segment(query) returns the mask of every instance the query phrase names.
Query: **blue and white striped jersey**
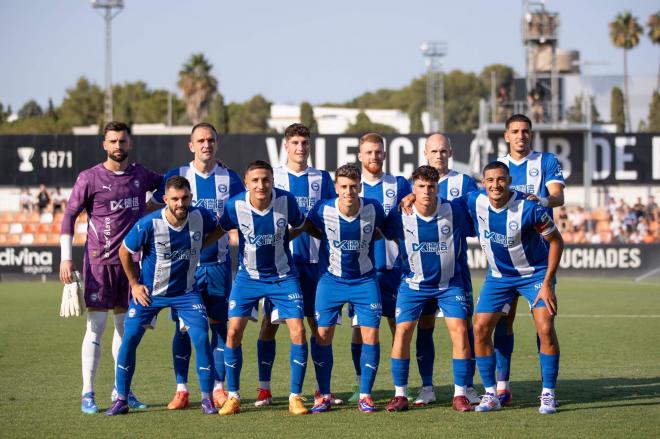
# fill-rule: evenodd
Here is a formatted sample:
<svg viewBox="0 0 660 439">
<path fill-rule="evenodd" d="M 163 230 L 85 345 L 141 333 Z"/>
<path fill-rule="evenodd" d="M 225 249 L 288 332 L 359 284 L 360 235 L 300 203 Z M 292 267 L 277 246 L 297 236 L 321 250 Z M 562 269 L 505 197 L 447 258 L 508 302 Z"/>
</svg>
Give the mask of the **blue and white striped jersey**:
<svg viewBox="0 0 660 439">
<path fill-rule="evenodd" d="M 201 174 L 191 163 L 168 171 L 164 176 L 160 188 L 153 195 L 154 201 L 163 204 L 164 187 L 167 179 L 173 176 L 183 176 L 190 182 L 194 206 L 203 207 L 210 211 L 215 213 L 218 218 L 222 216 L 226 202 L 231 197 L 245 190 L 242 180 L 233 170 L 223 167 L 217 164 L 208 175 Z M 200 260 L 201 264 L 229 261 L 228 235 L 224 235 L 214 244 L 203 249 Z"/>
<path fill-rule="evenodd" d="M 295 172 L 284 166 L 274 168 L 274 183 L 275 187 L 291 192 L 295 197 L 302 213 L 305 217 L 315 204 L 321 200 L 336 197 L 333 180 L 328 172 L 310 167 L 301 172 Z M 318 263 L 318 257 L 320 241 L 305 233 L 291 242 L 290 247 L 295 263 Z"/>
<path fill-rule="evenodd" d="M 362 180 L 362 190 L 360 196 L 378 201 L 383 208 L 386 217 L 392 209 L 396 210 L 401 200 L 407 195 L 411 193 L 411 188 L 409 182 L 400 176 L 396 177 L 388 174 L 384 174 L 378 181 L 373 183 Z M 401 260 L 399 256 L 399 249 L 397 243 L 384 239 L 375 242 L 375 252 L 376 270 L 381 271 L 390 270 L 401 267 Z"/>
<path fill-rule="evenodd" d="M 386 220 L 383 230 L 384 235 L 400 242 L 403 253 L 403 259 L 407 269 L 404 279 L 412 290 L 435 290 L 456 287 L 467 290 L 466 275 L 469 280 L 469 268 L 467 264 L 467 248 L 466 237 L 474 235 L 471 219 L 463 203 L 440 200 L 435 213 L 429 217 L 421 215 L 413 205 L 413 213 L 409 215 L 392 209 Z"/>
<path fill-rule="evenodd" d="M 476 183 L 470 176 L 451 170 L 447 174 L 440 178 L 438 185 L 438 191 L 439 197 L 450 201 L 468 193 L 478 190 Z"/>
<path fill-rule="evenodd" d="M 511 189 L 522 192 L 535 195 L 539 197 L 547 197 L 549 194 L 547 185 L 551 183 L 558 183 L 564 186 L 565 184 L 561 166 L 556 156 L 551 153 L 544 153 L 536 151 L 532 151 L 531 153 L 519 161 L 514 160 L 509 154 L 503 157 L 498 158 L 498 161 L 505 163 L 509 168 L 509 172 L 512 179 L 512 184 Z"/>
<path fill-rule="evenodd" d="M 361 198 L 361 206 L 357 214 L 351 218 L 344 216 L 339 210 L 337 197 L 319 202 L 308 214 L 308 220 L 323 233 L 320 252 L 320 273 L 327 272 L 342 279 L 357 279 L 375 274 L 374 245 L 374 230 L 382 226 L 384 219 L 384 210 L 376 200 Z"/>
<path fill-rule="evenodd" d="M 133 227 L 124 239 L 123 244 L 131 254 L 142 251 L 142 262 L 140 278 L 140 283 L 146 285 L 151 295 L 156 296 L 175 296 L 184 294 L 194 289 L 195 274 L 201 251 L 204 236 L 214 230 L 218 224 L 218 219 L 208 210 L 191 206 L 188 215 L 188 219 L 182 226 L 175 228 L 168 222 L 165 216 L 165 209 L 155 211 L 141 218 Z"/>
<path fill-rule="evenodd" d="M 220 221 L 221 227 L 226 231 L 238 228 L 239 234 L 239 267 L 237 276 L 247 276 L 252 279 L 279 279 L 297 275 L 297 273 L 289 247 L 288 225 L 297 228 L 303 225 L 304 218 L 292 193 L 273 187 L 271 203 L 267 209 L 263 211 L 258 210 L 250 204 L 248 190 L 231 198 L 226 205 Z"/>
<path fill-rule="evenodd" d="M 547 210 L 534 201 L 525 200 L 526 194 L 514 191 L 507 205 L 500 209 L 493 208 L 484 192 L 473 192 L 460 199 L 467 202 L 467 206 L 478 234 L 480 244 L 487 257 L 489 268 L 489 276 L 497 278 L 508 277 L 528 277 L 539 271 L 547 268 L 548 258 L 548 248 L 542 236 L 552 233 L 556 228 L 554 223 Z"/>
</svg>

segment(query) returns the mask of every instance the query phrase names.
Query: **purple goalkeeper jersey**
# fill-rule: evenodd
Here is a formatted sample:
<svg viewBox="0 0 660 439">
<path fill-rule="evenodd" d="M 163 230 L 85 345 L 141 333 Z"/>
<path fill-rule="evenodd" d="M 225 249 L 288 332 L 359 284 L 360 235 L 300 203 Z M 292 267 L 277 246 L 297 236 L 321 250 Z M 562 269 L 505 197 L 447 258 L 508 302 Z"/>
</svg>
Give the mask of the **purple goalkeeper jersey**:
<svg viewBox="0 0 660 439">
<path fill-rule="evenodd" d="M 85 247 L 86 257 L 90 264 L 119 264 L 118 251 L 126 234 L 144 213 L 146 202 L 146 191 L 156 191 L 163 177 L 139 164 L 130 164 L 123 173 L 116 173 L 105 168 L 102 163 L 80 173 L 75 183 L 65 210 L 60 233 L 73 236 L 75 220 L 84 209 L 88 216 L 87 238 Z"/>
</svg>

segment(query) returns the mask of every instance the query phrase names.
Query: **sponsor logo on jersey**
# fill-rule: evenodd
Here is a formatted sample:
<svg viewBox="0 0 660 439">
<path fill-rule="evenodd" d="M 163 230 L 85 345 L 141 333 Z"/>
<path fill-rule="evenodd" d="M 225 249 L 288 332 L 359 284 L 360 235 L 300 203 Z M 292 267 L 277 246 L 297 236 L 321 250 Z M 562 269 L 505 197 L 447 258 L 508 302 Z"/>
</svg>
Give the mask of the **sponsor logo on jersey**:
<svg viewBox="0 0 660 439">
<path fill-rule="evenodd" d="M 223 212 L 224 206 L 225 201 L 213 198 L 202 198 L 194 201 L 194 207 L 202 207 L 208 210 L 212 211 L 217 214 L 221 214 Z"/>
<path fill-rule="evenodd" d="M 268 245 L 275 246 L 283 241 L 282 234 L 278 233 L 276 234 L 252 235 L 247 236 L 249 244 L 259 247 Z"/>
<path fill-rule="evenodd" d="M 501 245 L 507 247 L 513 246 L 514 242 L 514 237 L 509 237 L 499 233 L 490 231 L 488 230 L 484 230 L 484 238 L 493 242 Z"/>
<path fill-rule="evenodd" d="M 368 247 L 367 241 L 363 240 L 333 240 L 332 242 L 334 247 L 339 249 L 343 251 L 358 251 L 364 249 Z"/>
<path fill-rule="evenodd" d="M 288 299 L 291 300 L 303 300 L 303 298 L 302 294 L 298 293 L 292 293 L 288 294 Z"/>
<path fill-rule="evenodd" d="M 193 248 L 194 249 L 185 249 L 175 250 L 171 252 L 165 252 L 163 256 L 166 260 L 175 261 L 185 260 L 189 260 L 189 259 L 197 254 L 197 250 Z"/>
<path fill-rule="evenodd" d="M 308 197 L 304 196 L 295 196 L 298 205 L 301 210 L 308 210 L 312 208 L 316 203 L 317 200 L 316 197 L 311 197 L 313 196 Z"/>
<path fill-rule="evenodd" d="M 111 211 L 114 211 L 122 209 L 130 209 L 137 210 L 139 207 L 139 197 L 132 197 L 123 199 L 115 200 L 110 200 L 110 207 Z"/>
<path fill-rule="evenodd" d="M 446 252 L 448 247 L 446 242 L 442 241 L 443 242 L 429 242 L 413 243 L 412 246 L 413 252 L 430 253 L 441 254 Z"/>
</svg>

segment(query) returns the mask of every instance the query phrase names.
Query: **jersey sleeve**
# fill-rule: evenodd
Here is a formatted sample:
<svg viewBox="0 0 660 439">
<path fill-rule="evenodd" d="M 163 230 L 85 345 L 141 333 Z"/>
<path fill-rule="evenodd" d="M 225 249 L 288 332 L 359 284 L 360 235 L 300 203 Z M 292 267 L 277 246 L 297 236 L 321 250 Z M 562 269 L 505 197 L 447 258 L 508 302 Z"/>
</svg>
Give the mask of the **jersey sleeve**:
<svg viewBox="0 0 660 439">
<path fill-rule="evenodd" d="M 230 179 L 229 196 L 231 197 L 245 191 L 245 187 L 241 179 L 236 172 L 232 170 L 228 170 L 229 175 Z"/>
<path fill-rule="evenodd" d="M 298 228 L 302 226 L 304 222 L 305 217 L 300 210 L 299 206 L 296 199 L 294 195 L 290 193 L 287 193 L 288 222 L 294 228 Z"/>
<path fill-rule="evenodd" d="M 395 240 L 393 241 L 404 239 L 401 215 L 403 214 L 396 209 L 391 209 L 387 216 L 386 216 L 382 226 L 380 229 L 385 238 L 389 240 Z"/>
<path fill-rule="evenodd" d="M 132 254 L 134 254 L 142 249 L 148 243 L 150 234 L 149 232 L 150 222 L 140 220 L 134 225 L 125 237 L 123 241 L 124 247 Z"/>
<path fill-rule="evenodd" d="M 545 177 L 545 185 L 553 183 L 558 183 L 565 187 L 565 180 L 564 182 L 563 172 L 559 161 L 555 155 L 547 153 L 547 159 L 544 166 L 543 173 Z"/>
<path fill-rule="evenodd" d="M 532 218 L 534 227 L 537 231 L 539 233 L 544 236 L 548 235 L 552 233 L 556 230 L 556 226 L 554 222 L 545 208 L 534 203 L 532 213 Z"/>
<path fill-rule="evenodd" d="M 237 223 L 235 203 L 235 199 L 233 198 L 228 201 L 228 202 L 224 209 L 223 213 L 219 221 L 219 225 L 223 230 L 228 231 L 237 228 L 238 224 Z"/>
<path fill-rule="evenodd" d="M 334 183 L 330 175 L 327 171 L 322 171 L 322 199 L 328 199 L 336 197 L 336 191 L 335 193 Z"/>
<path fill-rule="evenodd" d="M 465 237 L 472 237 L 476 236 L 476 232 L 474 228 L 474 224 L 467 209 L 467 197 L 462 196 L 450 201 L 452 207 L 454 228 L 458 227 L 462 232 Z"/>
<path fill-rule="evenodd" d="M 217 228 L 219 221 L 216 215 L 210 211 L 200 206 L 200 212 L 202 216 L 203 222 L 203 234 L 205 235 L 211 232 Z"/>
<path fill-rule="evenodd" d="M 161 204 L 165 204 L 164 200 L 165 186 L 167 180 L 171 177 L 178 174 L 178 168 L 169 171 L 161 178 L 158 186 L 156 190 L 152 195 L 154 202 Z"/>
<path fill-rule="evenodd" d="M 463 194 L 467 194 L 471 192 L 478 191 L 478 188 L 476 183 L 474 179 L 468 175 L 465 175 L 464 184 L 464 189 Z"/>
<path fill-rule="evenodd" d="M 412 193 L 412 189 L 410 183 L 404 178 L 398 175 L 397 180 L 397 207 L 404 197 Z"/>
<path fill-rule="evenodd" d="M 90 187 L 87 172 L 83 172 L 78 177 L 74 185 L 69 199 L 66 205 L 61 226 L 61 234 L 73 236 L 74 234 L 74 226 L 76 219 L 82 211 L 86 209 L 89 201 L 90 201 Z"/>
<path fill-rule="evenodd" d="M 322 218 L 321 211 L 325 203 L 321 201 L 316 203 L 314 207 L 308 212 L 307 216 L 307 220 L 319 230 L 324 231 L 324 224 Z"/>
<path fill-rule="evenodd" d="M 153 192 L 157 190 L 161 187 L 161 184 L 164 185 L 164 176 L 153 171 L 149 169 L 145 168 L 147 175 L 147 180 L 148 184 L 147 189 L 148 191 Z"/>
</svg>

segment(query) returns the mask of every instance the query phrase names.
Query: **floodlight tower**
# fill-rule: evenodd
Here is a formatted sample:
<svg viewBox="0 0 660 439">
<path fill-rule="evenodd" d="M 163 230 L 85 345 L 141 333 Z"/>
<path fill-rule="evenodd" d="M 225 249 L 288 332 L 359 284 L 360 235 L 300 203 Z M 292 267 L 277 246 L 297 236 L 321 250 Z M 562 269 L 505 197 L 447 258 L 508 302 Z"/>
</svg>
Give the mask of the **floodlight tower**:
<svg viewBox="0 0 660 439">
<path fill-rule="evenodd" d="M 112 81 L 111 77 L 112 73 L 111 46 L 111 25 L 112 19 L 120 13 L 124 6 L 123 0 L 92 0 L 92 5 L 94 9 L 104 9 L 103 14 L 105 21 L 106 38 L 105 45 L 105 88 L 104 111 L 104 118 L 106 123 L 113 121 L 113 108 Z"/>
<path fill-rule="evenodd" d="M 442 68 L 442 57 L 446 56 L 447 52 L 447 46 L 446 42 L 432 41 L 424 41 L 420 47 L 422 53 L 426 60 L 427 72 L 426 97 L 427 103 L 427 110 L 429 117 L 429 132 L 444 132 L 444 86 Z"/>
</svg>

